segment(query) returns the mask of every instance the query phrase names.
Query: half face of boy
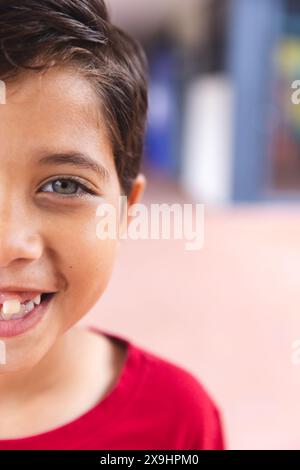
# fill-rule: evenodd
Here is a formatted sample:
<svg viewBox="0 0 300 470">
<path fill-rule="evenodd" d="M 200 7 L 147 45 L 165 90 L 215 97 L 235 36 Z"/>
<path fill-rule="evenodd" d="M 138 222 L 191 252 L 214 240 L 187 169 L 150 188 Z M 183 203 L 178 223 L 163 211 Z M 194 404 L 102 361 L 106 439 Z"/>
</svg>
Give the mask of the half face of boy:
<svg viewBox="0 0 300 470">
<path fill-rule="evenodd" d="M 111 276 L 119 241 L 110 239 L 100 240 L 97 236 L 97 207 L 104 201 L 118 208 L 121 190 L 104 118 L 101 114 L 98 102 L 87 80 L 71 69 L 55 67 L 43 74 L 29 73 L 6 85 L 6 103 L 0 107 L 0 292 L 10 286 L 43 292 L 56 292 L 45 313 L 34 326 L 19 334 L 2 337 L 0 327 L 0 340 L 6 344 L 6 364 L 0 366 L 0 374 L 33 367 L 53 348 L 62 335 L 80 320 L 97 301 L 105 289 Z M 144 177 L 140 174 L 134 183 L 129 202 L 129 207 L 140 199 L 145 183 Z"/>
</svg>

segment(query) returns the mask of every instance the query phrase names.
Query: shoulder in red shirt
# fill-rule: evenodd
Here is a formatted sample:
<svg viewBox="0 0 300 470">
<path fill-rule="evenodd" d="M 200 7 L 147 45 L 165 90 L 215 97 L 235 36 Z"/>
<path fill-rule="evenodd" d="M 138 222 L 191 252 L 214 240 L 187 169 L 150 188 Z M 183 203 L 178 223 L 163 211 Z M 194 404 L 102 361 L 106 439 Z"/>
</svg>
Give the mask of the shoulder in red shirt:
<svg viewBox="0 0 300 470">
<path fill-rule="evenodd" d="M 109 333 L 96 328 L 91 329 L 118 341 L 126 342 L 127 350 L 127 358 L 117 382 L 112 390 L 93 408 L 75 420 L 45 433 L 18 439 L 0 440 L 0 450 L 17 449 L 35 449 L 128 450 L 221 450 L 225 449 L 220 412 L 203 386 L 192 374 L 183 368 L 148 351 L 134 344 L 126 338 Z"/>
</svg>

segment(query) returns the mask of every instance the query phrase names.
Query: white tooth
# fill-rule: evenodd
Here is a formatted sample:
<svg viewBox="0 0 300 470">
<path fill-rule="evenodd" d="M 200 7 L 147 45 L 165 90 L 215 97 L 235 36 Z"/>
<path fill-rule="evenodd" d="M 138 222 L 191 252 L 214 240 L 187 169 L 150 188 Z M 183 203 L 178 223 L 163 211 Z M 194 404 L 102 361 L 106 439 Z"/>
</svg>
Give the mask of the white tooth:
<svg viewBox="0 0 300 470">
<path fill-rule="evenodd" d="M 3 316 L 9 317 L 13 314 L 19 313 L 21 308 L 21 304 L 19 300 L 8 300 L 3 303 L 3 304 L 1 312 Z"/>
<path fill-rule="evenodd" d="M 37 305 L 39 305 L 41 301 L 41 295 L 37 295 L 33 300 L 33 302 Z"/>
<path fill-rule="evenodd" d="M 5 320 L 9 320 L 13 318 L 12 317 L 16 314 L 14 313 L 6 313 L 6 315 L 3 311 L 3 308 L 1 308 L 1 318 Z"/>
<path fill-rule="evenodd" d="M 33 301 L 28 301 L 30 302 L 26 303 L 25 307 L 26 313 L 27 313 L 31 312 L 34 308 L 35 306 Z"/>
<path fill-rule="evenodd" d="M 1 309 L 1 316 L 3 320 L 11 320 L 21 318 L 26 314 L 25 305 L 23 304 L 21 304 L 20 309 L 21 310 L 17 313 L 4 314 L 3 311 L 3 309 Z"/>
<path fill-rule="evenodd" d="M 25 305 L 23 304 L 21 304 L 21 308 L 19 314 L 20 315 L 24 315 L 26 313 L 25 309 Z"/>
</svg>

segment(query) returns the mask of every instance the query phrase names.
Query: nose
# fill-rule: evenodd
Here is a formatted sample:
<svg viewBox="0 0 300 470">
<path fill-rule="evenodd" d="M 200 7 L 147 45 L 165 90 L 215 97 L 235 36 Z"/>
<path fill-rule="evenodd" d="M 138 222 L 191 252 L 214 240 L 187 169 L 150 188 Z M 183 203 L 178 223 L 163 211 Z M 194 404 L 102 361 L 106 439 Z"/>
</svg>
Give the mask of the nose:
<svg viewBox="0 0 300 470">
<path fill-rule="evenodd" d="M 35 229 L 32 217 L 23 210 L 10 209 L 7 205 L 3 211 L 1 204 L 0 211 L 0 268 L 9 266 L 12 263 L 17 260 L 24 260 L 31 261 L 39 259 L 41 257 L 43 248 L 42 241 L 39 232 Z"/>
</svg>

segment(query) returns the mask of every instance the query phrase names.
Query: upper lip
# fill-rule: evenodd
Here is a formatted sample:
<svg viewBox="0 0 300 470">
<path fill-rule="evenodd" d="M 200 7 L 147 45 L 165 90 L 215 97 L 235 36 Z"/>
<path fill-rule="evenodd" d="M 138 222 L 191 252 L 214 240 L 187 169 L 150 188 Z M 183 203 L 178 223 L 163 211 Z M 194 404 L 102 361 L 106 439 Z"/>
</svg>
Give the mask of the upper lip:
<svg viewBox="0 0 300 470">
<path fill-rule="evenodd" d="M 50 293 L 55 292 L 55 289 L 52 290 L 40 288 L 42 289 L 40 289 L 28 287 L 12 286 L 1 286 L 0 284 L 0 292 L 7 292 L 11 293 L 12 292 L 14 293 L 28 292 L 32 293 L 36 292 L 37 294 L 40 293 Z"/>
<path fill-rule="evenodd" d="M 45 289 L 39 289 L 26 287 L 16 286 L 0 286 L 0 304 L 3 304 L 6 300 L 10 300 L 14 299 L 18 300 L 22 303 L 34 299 L 38 294 L 50 293 L 55 292 Z"/>
</svg>

